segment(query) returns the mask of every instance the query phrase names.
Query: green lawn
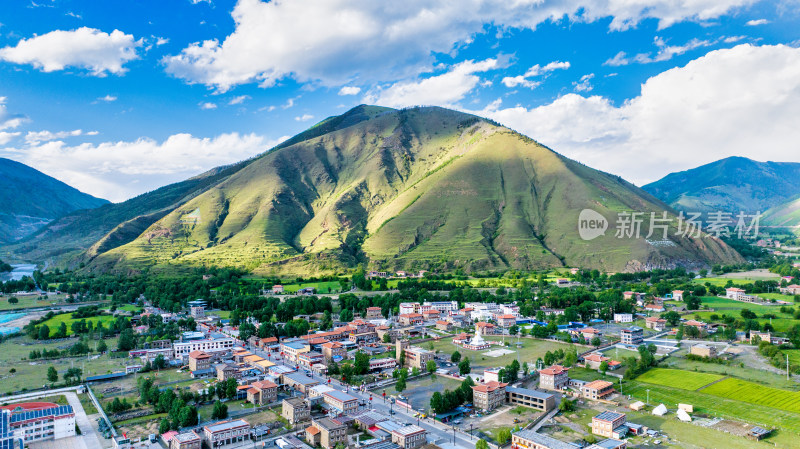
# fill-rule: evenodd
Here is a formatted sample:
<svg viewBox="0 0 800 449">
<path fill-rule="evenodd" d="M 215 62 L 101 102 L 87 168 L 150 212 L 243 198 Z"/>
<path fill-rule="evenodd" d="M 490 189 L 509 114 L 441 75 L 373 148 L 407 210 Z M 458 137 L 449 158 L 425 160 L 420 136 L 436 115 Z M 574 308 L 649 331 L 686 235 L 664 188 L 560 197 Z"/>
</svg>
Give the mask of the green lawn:
<svg viewBox="0 0 800 449">
<path fill-rule="evenodd" d="M 800 392 L 793 392 L 765 386 L 738 379 L 729 378 L 703 389 L 702 392 L 706 394 L 727 398 L 749 403 L 771 407 L 796 413 L 800 413 Z"/>
<path fill-rule="evenodd" d="M 507 348 L 515 353 L 494 357 L 484 355 L 489 352 L 503 348 L 498 345 L 482 351 L 470 351 L 452 343 L 452 339 L 446 338 L 438 341 L 422 343 L 418 346 L 429 350 L 431 342 L 434 350 L 450 354 L 457 350 L 461 353 L 463 359 L 469 356 L 472 368 L 479 367 L 484 368 L 506 366 L 517 358 L 516 345 L 516 338 L 506 337 L 505 342 L 512 344 Z M 519 351 L 519 363 L 527 362 L 533 368 L 537 358 L 544 357 L 546 352 L 561 349 L 567 350 L 571 348 L 578 350 L 583 348 L 564 343 L 526 338 L 521 338 L 522 347 Z M 487 336 L 486 340 L 500 341 L 502 337 Z"/>
<path fill-rule="evenodd" d="M 655 368 L 648 371 L 638 377 L 637 380 L 643 382 L 659 385 L 669 386 L 686 390 L 696 390 L 715 381 L 722 379 L 724 376 L 716 374 L 696 372 L 692 372 L 680 370 L 659 368 Z"/>
<path fill-rule="evenodd" d="M 19 301 L 15 304 L 8 302 L 9 295 L 4 296 L 0 297 L 0 311 L 6 311 L 13 310 L 36 307 L 45 307 L 57 304 L 61 301 L 56 298 L 51 298 L 49 297 L 42 301 L 40 296 L 35 296 L 15 297 Z"/>
<path fill-rule="evenodd" d="M 337 293 L 341 291 L 341 284 L 337 281 L 324 281 L 322 282 L 313 282 L 289 284 L 284 284 L 284 291 L 288 293 L 294 293 L 303 288 L 311 287 L 316 289 L 317 293 Z"/>
<path fill-rule="evenodd" d="M 748 309 L 754 312 L 759 316 L 758 320 L 761 325 L 770 322 L 770 319 L 760 318 L 765 314 L 774 314 L 777 318 L 771 320 L 771 325 L 779 332 L 784 332 L 796 324 L 800 324 L 800 320 L 795 320 L 791 314 L 785 314 L 780 312 L 780 305 L 767 305 L 753 304 L 717 297 L 702 297 L 702 305 L 714 310 L 712 311 L 703 311 L 690 313 L 688 316 L 695 317 L 700 320 L 721 322 L 723 320 L 711 320 L 711 315 L 715 314 L 721 317 L 724 314 L 740 320 L 742 319 L 740 314 L 742 309 Z"/>
<path fill-rule="evenodd" d="M 76 319 L 72 318 L 72 313 L 66 313 L 57 315 L 46 321 L 42 324 L 49 326 L 51 336 L 59 329 L 61 323 L 64 322 L 67 328 L 67 335 L 71 337 L 72 333 L 71 325 L 75 322 L 83 320 L 81 319 Z M 87 323 L 92 322 L 95 328 L 99 322 L 102 322 L 105 327 L 108 327 L 116 318 L 111 315 L 104 315 L 86 318 L 83 318 Z"/>
<path fill-rule="evenodd" d="M 687 353 L 687 349 L 681 349 L 659 365 L 660 367 L 665 368 L 680 369 L 691 372 L 697 371 L 717 374 L 725 376 L 731 376 L 778 388 L 790 390 L 797 390 L 798 384 L 792 381 L 788 381 L 784 375 L 752 369 L 735 360 L 731 365 L 718 364 L 687 360 L 683 356 Z M 797 363 L 800 363 L 800 351 L 798 351 L 798 358 Z M 792 356 L 790 352 L 790 361 Z"/>
</svg>

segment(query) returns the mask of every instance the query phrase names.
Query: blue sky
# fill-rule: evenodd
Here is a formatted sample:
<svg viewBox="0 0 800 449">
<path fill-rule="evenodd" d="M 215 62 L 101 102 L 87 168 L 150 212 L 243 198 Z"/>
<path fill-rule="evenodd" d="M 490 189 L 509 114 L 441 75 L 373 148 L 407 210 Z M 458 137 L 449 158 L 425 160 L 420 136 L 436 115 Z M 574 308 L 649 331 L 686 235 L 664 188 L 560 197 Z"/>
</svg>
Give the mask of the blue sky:
<svg viewBox="0 0 800 449">
<path fill-rule="evenodd" d="M 732 155 L 798 162 L 796 118 L 800 107 L 800 2 L 787 1 L 701 0 L 689 2 L 634 0 L 610 2 L 601 0 L 517 1 L 480 0 L 383 2 L 371 0 L 294 0 L 272 3 L 255 0 L 190 0 L 109 2 L 54 0 L 12 0 L 0 4 L 0 156 L 21 161 L 93 195 L 118 201 L 221 165 L 253 156 L 322 119 L 364 102 L 396 107 L 424 104 L 444 106 L 488 116 L 590 166 L 620 175 L 639 185 L 673 172 Z"/>
</svg>

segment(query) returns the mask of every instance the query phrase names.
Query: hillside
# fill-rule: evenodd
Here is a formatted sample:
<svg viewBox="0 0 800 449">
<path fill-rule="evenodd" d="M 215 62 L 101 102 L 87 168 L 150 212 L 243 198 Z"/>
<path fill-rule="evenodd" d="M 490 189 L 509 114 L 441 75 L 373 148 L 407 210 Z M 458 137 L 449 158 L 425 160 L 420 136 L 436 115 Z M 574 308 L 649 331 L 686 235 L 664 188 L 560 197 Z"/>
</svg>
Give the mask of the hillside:
<svg viewBox="0 0 800 449">
<path fill-rule="evenodd" d="M 642 187 L 677 210 L 697 212 L 726 211 L 734 214 L 743 211 L 751 213 L 762 212 L 800 194 L 800 163 L 760 162 L 741 157 L 730 157 L 686 171 L 669 174 L 660 180 Z"/>
<path fill-rule="evenodd" d="M 16 161 L 0 158 L 0 244 L 16 241 L 34 232 L 54 219 L 76 210 L 95 208 L 109 202 L 84 193 L 58 180 Z"/>
<path fill-rule="evenodd" d="M 667 206 L 624 180 L 575 163 L 515 132 L 478 117 L 440 108 L 391 109 L 360 106 L 341 116 L 329 118 L 273 150 L 234 169 L 216 183 L 161 215 L 125 224 L 125 237 L 139 233 L 133 240 L 107 235 L 84 255 L 90 270 L 138 271 L 154 265 L 164 269 L 208 264 L 245 267 L 259 273 L 307 274 L 337 271 L 363 263 L 372 268 L 443 269 L 462 267 L 468 270 L 513 268 L 532 269 L 567 265 L 591 267 L 614 271 L 683 265 L 693 266 L 741 260 L 736 253 L 720 241 L 707 237 L 700 239 L 675 239 L 668 245 L 652 245 L 644 239 L 617 239 L 613 229 L 617 211 L 657 212 Z M 606 216 L 613 226 L 603 237 L 583 242 L 577 232 L 578 213 L 588 207 Z"/>
<path fill-rule="evenodd" d="M 793 227 L 800 227 L 800 198 L 795 198 L 787 202 L 778 205 L 767 210 L 762 216 L 760 224 L 764 226 Z"/>
</svg>

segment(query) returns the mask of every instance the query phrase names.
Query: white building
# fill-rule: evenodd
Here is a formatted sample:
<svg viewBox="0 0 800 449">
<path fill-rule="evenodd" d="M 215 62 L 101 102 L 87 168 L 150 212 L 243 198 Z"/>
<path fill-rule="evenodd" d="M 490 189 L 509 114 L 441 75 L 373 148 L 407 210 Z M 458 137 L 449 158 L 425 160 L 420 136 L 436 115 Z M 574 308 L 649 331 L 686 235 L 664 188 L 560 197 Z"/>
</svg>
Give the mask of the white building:
<svg viewBox="0 0 800 449">
<path fill-rule="evenodd" d="M 458 302 L 454 301 L 440 301 L 438 302 L 424 302 L 422 306 L 428 306 L 430 310 L 436 310 L 443 314 L 448 314 L 452 312 L 457 312 L 459 309 Z"/>
<path fill-rule="evenodd" d="M 235 344 L 235 339 L 228 337 L 224 337 L 220 338 L 213 338 L 180 342 L 175 342 L 173 345 L 174 359 L 185 359 L 192 351 L 217 352 L 223 352 L 231 351 Z"/>
<path fill-rule="evenodd" d="M 495 303 L 469 303 L 465 304 L 465 308 L 471 308 L 470 317 L 473 321 L 483 321 L 492 320 L 495 314 L 498 314 L 501 310 L 500 306 Z"/>
<path fill-rule="evenodd" d="M 19 409 L 29 404 L 19 404 L 18 409 L 3 410 L 0 419 L 0 425 L 9 425 L 15 439 L 22 439 L 26 446 L 32 443 L 48 440 L 55 440 L 75 436 L 75 415 L 72 406 L 52 404 L 43 408 L 31 408 Z M 34 406 L 38 403 L 29 403 Z"/>
<path fill-rule="evenodd" d="M 633 322 L 633 315 L 628 313 L 615 313 L 614 316 L 614 322 L 619 323 L 628 323 Z"/>
<path fill-rule="evenodd" d="M 420 313 L 420 304 L 418 303 L 400 303 L 399 308 L 399 314 L 403 314 Z"/>
</svg>

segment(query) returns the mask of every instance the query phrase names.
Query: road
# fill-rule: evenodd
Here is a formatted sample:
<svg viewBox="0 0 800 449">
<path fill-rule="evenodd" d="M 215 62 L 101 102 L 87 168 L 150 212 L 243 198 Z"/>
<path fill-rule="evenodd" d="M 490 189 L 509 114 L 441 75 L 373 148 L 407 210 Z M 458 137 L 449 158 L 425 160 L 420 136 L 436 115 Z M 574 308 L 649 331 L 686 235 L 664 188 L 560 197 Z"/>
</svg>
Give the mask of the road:
<svg viewBox="0 0 800 449">
<path fill-rule="evenodd" d="M 322 384 L 328 385 L 332 388 L 346 392 L 351 395 L 358 398 L 360 402 L 369 404 L 364 409 L 373 409 L 388 416 L 400 423 L 416 424 L 423 428 L 431 434 L 433 440 L 443 440 L 458 447 L 466 449 L 474 447 L 476 439 L 459 429 L 434 420 L 430 418 L 420 419 L 412 417 L 415 411 L 396 406 L 390 401 L 368 391 L 363 392 L 325 376 L 316 375 L 312 372 L 312 378 Z M 297 366 L 273 356 L 267 359 L 297 370 Z M 257 348 L 248 345 L 248 350 L 259 356 L 267 358 L 267 353 Z M 374 398 L 371 402 L 370 397 Z"/>
</svg>

